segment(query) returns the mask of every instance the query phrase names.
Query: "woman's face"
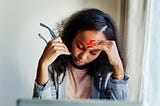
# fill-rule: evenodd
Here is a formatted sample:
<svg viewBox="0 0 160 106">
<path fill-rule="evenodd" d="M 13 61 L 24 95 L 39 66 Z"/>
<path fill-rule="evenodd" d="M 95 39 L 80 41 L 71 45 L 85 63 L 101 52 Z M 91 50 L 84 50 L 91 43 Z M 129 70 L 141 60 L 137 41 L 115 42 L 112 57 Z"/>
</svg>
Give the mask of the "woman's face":
<svg viewBox="0 0 160 106">
<path fill-rule="evenodd" d="M 105 35 L 104 35 L 102 31 L 91 30 L 87 30 L 85 31 L 79 31 L 76 36 L 73 40 L 72 47 L 72 55 L 74 64 L 78 66 L 82 66 L 86 65 L 91 62 L 95 60 L 98 57 L 102 50 L 98 49 L 95 49 L 91 47 L 92 48 L 88 48 L 89 44 L 91 44 L 90 46 L 92 46 L 91 42 L 92 43 L 91 41 L 95 40 L 96 41 L 105 40 L 107 39 Z"/>
</svg>

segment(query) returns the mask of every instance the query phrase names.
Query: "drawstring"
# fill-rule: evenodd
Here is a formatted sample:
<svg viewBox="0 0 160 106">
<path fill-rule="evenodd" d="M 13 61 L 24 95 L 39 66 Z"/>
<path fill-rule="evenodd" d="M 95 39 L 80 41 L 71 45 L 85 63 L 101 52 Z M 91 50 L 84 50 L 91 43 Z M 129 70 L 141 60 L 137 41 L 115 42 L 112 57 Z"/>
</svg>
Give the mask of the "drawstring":
<svg viewBox="0 0 160 106">
<path fill-rule="evenodd" d="M 99 87 L 98 98 L 102 97 L 101 96 L 101 89 L 102 81 L 102 77 L 100 77 L 99 85 L 98 89 Z"/>
<path fill-rule="evenodd" d="M 99 79 L 99 87 L 98 98 L 100 99 L 104 98 L 106 88 L 105 84 L 107 79 L 105 78 L 107 77 L 102 77 L 102 75 Z"/>
<path fill-rule="evenodd" d="M 59 85 L 58 81 L 59 81 L 57 77 L 57 81 L 55 77 L 55 72 L 53 72 L 52 78 L 54 86 L 55 86 L 56 94 L 56 99 L 60 98 L 59 97 L 59 92 L 58 94 L 59 90 Z"/>
</svg>

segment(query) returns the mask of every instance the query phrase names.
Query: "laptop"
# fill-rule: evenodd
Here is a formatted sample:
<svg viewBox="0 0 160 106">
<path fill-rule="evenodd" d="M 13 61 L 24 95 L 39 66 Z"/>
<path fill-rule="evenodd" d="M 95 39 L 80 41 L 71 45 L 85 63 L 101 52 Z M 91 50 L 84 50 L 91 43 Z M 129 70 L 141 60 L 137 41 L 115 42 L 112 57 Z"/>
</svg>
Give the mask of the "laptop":
<svg viewBox="0 0 160 106">
<path fill-rule="evenodd" d="M 92 100 L 94 99 L 86 100 L 81 100 L 83 99 L 79 100 L 47 100 L 31 99 L 18 99 L 16 103 L 16 106 L 142 106 L 141 103 L 137 102 L 131 102 L 115 101 L 99 100 Z"/>
</svg>

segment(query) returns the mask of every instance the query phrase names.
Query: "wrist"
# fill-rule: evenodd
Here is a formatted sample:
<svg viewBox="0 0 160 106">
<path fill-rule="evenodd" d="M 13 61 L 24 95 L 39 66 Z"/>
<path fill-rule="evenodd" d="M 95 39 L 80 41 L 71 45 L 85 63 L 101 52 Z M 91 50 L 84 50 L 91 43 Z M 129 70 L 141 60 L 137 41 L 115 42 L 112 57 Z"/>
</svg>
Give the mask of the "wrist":
<svg viewBox="0 0 160 106">
<path fill-rule="evenodd" d="M 38 69 L 40 70 L 44 70 L 48 69 L 48 64 L 43 61 L 40 59 L 38 63 Z"/>
<path fill-rule="evenodd" d="M 117 64 L 119 65 L 114 65 L 114 71 L 112 75 L 113 78 L 119 80 L 123 80 L 124 78 L 124 72 L 123 65 L 121 64 Z"/>
<path fill-rule="evenodd" d="M 38 67 L 37 72 L 36 81 L 39 85 L 43 85 L 47 82 L 49 78 L 48 77 L 48 65 L 43 62 L 39 61 L 38 63 Z"/>
<path fill-rule="evenodd" d="M 113 65 L 114 71 L 117 72 L 124 72 L 123 64 L 122 63 L 118 63 L 120 64 Z"/>
<path fill-rule="evenodd" d="M 123 80 L 124 78 L 124 73 L 118 74 L 114 74 L 113 72 L 112 77 L 113 78 L 119 80 Z"/>
</svg>

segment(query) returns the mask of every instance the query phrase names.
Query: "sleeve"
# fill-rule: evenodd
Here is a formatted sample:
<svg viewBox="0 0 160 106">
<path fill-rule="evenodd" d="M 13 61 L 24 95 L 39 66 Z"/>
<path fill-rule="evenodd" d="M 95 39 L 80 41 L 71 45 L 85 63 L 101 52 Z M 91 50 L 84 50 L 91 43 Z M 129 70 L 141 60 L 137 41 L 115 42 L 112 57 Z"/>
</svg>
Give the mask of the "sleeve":
<svg viewBox="0 0 160 106">
<path fill-rule="evenodd" d="M 46 84 L 42 86 L 40 85 L 35 81 L 34 85 L 33 94 L 33 98 L 42 99 L 56 99 L 56 91 L 54 83 L 53 85 L 53 80 L 51 76 L 53 75 L 50 75 L 54 73 L 51 73 L 51 68 L 49 65 L 49 72 L 48 70 L 49 74 L 49 79 L 46 83 Z"/>
<path fill-rule="evenodd" d="M 112 100 L 116 100 L 129 101 L 130 97 L 128 83 L 128 81 L 129 78 L 125 73 L 124 80 L 117 80 L 113 78 L 112 77 L 111 75 L 108 81 L 107 87 L 105 93 L 106 98 Z"/>
</svg>

